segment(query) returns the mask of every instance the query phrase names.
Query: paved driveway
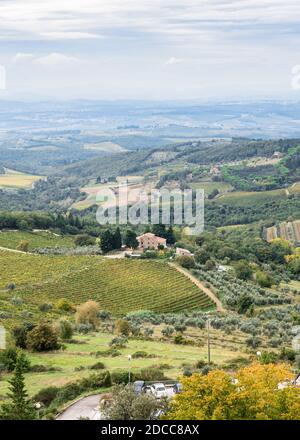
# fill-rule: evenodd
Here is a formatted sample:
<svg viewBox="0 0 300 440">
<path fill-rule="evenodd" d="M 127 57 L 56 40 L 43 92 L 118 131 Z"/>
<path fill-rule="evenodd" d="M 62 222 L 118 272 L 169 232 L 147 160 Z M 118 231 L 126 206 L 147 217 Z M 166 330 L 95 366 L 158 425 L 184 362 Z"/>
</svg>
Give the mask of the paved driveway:
<svg viewBox="0 0 300 440">
<path fill-rule="evenodd" d="M 88 418 L 91 420 L 100 420 L 101 418 L 99 410 L 99 400 L 101 395 L 97 394 L 83 398 L 78 401 L 69 407 L 55 419 L 57 420 L 77 420 L 81 418 Z"/>
</svg>

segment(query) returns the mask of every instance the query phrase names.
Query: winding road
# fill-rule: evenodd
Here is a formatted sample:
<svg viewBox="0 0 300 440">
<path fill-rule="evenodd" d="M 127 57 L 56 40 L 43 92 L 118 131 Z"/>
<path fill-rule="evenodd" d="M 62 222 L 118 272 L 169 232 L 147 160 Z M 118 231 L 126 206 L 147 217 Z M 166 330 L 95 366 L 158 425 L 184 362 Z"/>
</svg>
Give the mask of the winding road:
<svg viewBox="0 0 300 440">
<path fill-rule="evenodd" d="M 101 415 L 99 409 L 99 402 L 101 394 L 92 395 L 87 397 L 82 398 L 68 407 L 68 408 L 56 417 L 56 420 L 77 420 L 81 418 L 87 418 L 91 420 L 101 420 Z"/>
</svg>

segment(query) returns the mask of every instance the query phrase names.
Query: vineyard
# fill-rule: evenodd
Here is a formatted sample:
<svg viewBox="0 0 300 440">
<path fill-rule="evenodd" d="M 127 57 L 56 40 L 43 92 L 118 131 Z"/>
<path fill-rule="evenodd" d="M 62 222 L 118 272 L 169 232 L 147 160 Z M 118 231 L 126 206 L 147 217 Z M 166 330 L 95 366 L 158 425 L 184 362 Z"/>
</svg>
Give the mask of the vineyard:
<svg viewBox="0 0 300 440">
<path fill-rule="evenodd" d="M 36 248 L 59 247 L 74 247 L 74 241 L 72 237 L 68 236 L 59 236 L 46 231 L 33 232 L 27 231 L 0 231 L 0 247 L 4 247 L 12 249 L 16 249 L 19 243 L 24 240 L 29 242 L 29 251 Z"/>
<path fill-rule="evenodd" d="M 0 251 L 0 290 L 0 319 L 3 311 L 13 313 L 14 317 L 23 315 L 24 311 L 36 312 L 41 304 L 46 303 L 55 304 L 60 298 L 64 298 L 76 305 L 91 299 L 97 301 L 102 309 L 109 311 L 116 315 L 121 315 L 131 311 L 140 309 L 164 312 L 179 312 L 185 310 L 205 310 L 214 306 L 211 300 L 187 278 L 166 264 L 161 262 L 133 260 L 110 260 L 99 257 L 75 256 L 64 257 L 16 254 Z M 13 292 L 6 288 L 11 284 L 15 285 Z M 11 304 L 12 297 L 17 298 L 17 305 Z"/>
</svg>

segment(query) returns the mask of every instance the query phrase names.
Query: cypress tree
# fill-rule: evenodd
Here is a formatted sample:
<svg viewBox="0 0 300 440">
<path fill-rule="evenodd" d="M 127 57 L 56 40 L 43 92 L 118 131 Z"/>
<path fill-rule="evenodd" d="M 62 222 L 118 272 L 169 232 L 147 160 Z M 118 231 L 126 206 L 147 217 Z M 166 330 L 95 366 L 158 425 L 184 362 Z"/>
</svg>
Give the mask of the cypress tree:
<svg viewBox="0 0 300 440">
<path fill-rule="evenodd" d="M 19 354 L 17 360 L 15 369 L 13 377 L 9 381 L 10 387 L 8 392 L 7 397 L 11 399 L 11 402 L 3 404 L 0 410 L 0 420 L 31 420 L 36 419 L 36 412 L 32 404 L 27 399 L 28 395 L 25 386 L 23 371 L 23 354 Z"/>
</svg>

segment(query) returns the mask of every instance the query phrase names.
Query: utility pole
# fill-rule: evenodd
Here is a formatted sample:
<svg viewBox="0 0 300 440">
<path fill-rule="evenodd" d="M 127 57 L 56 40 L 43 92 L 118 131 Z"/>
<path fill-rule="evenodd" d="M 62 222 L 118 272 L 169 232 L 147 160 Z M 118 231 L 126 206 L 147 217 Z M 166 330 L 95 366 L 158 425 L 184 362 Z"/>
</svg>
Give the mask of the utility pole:
<svg viewBox="0 0 300 440">
<path fill-rule="evenodd" d="M 130 355 L 128 355 L 129 367 L 129 377 L 128 375 L 129 382 L 128 380 L 130 386 L 131 382 L 131 362 L 132 356 Z"/>
<path fill-rule="evenodd" d="M 207 322 L 207 342 L 208 358 L 208 363 L 210 366 L 211 360 L 211 354 L 210 337 L 210 317 L 208 317 Z"/>
</svg>

